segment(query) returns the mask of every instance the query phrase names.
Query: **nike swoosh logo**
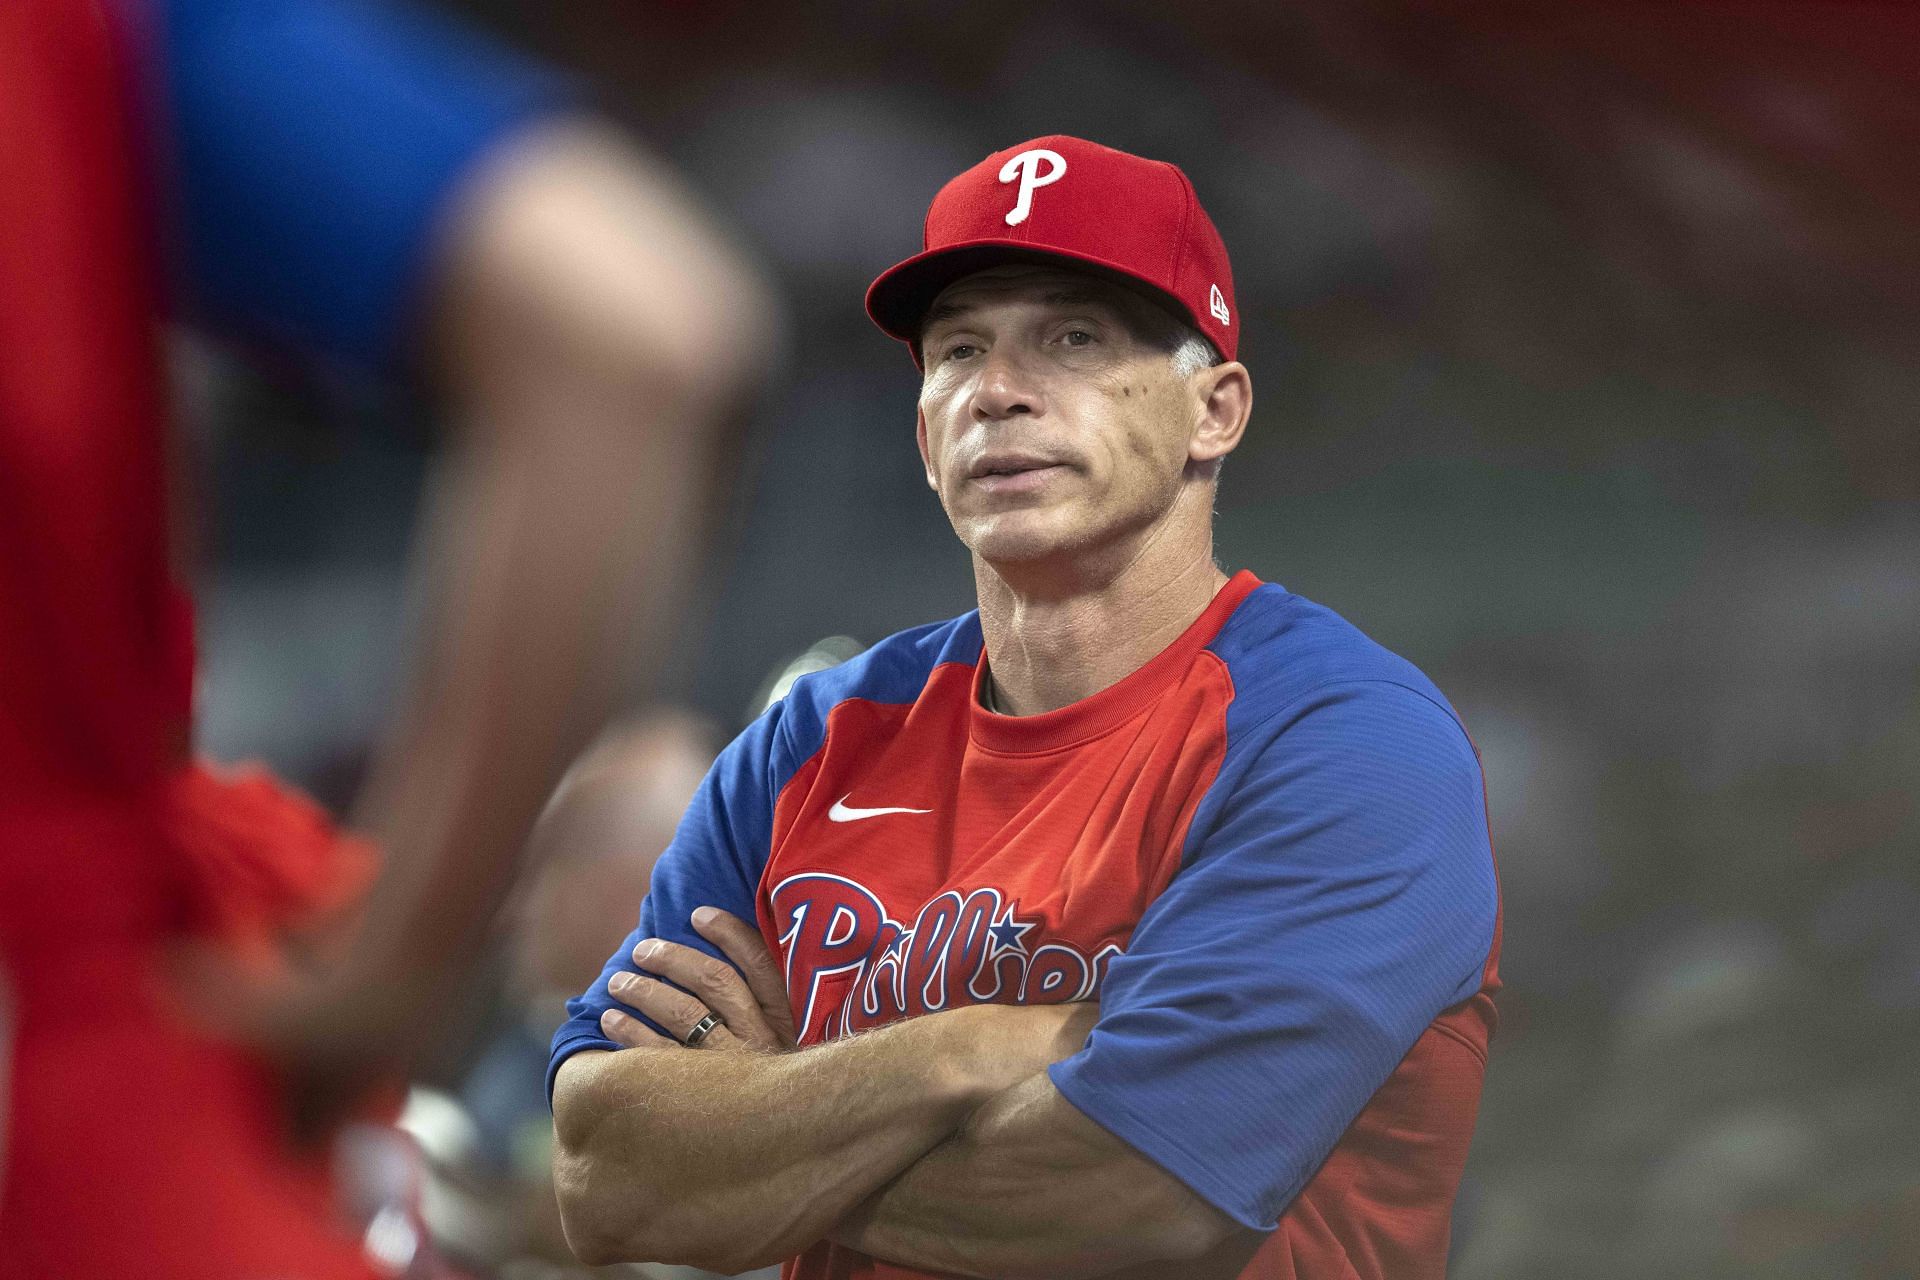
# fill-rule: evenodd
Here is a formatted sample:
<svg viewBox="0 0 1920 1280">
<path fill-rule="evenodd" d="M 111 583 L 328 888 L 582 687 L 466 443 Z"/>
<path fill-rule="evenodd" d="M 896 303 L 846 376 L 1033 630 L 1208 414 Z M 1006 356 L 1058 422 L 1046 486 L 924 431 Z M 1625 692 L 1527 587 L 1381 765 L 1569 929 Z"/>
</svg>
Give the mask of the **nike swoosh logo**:
<svg viewBox="0 0 1920 1280">
<path fill-rule="evenodd" d="M 920 814 L 931 813 L 930 809 L 922 809 L 898 807 L 854 808 L 845 804 L 851 793 L 833 804 L 829 811 L 828 816 L 831 821 L 839 823 L 856 821 L 877 816 L 892 814 Z"/>
</svg>

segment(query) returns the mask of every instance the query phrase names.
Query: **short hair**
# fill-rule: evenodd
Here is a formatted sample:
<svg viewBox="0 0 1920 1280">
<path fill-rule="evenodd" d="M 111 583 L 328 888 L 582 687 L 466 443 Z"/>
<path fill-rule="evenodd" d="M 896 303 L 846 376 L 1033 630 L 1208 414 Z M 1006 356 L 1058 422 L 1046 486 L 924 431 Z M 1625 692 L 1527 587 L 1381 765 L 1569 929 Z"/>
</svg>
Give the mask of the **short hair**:
<svg viewBox="0 0 1920 1280">
<path fill-rule="evenodd" d="M 1142 305 L 1126 309 L 1136 331 L 1136 338 L 1167 351 L 1177 376 L 1184 378 L 1223 363 L 1223 357 L 1214 343 L 1188 320 L 1165 305 L 1135 290 L 1122 287 L 1122 292 Z"/>
<path fill-rule="evenodd" d="M 1190 378 L 1202 370 L 1220 365 L 1225 361 L 1216 346 L 1202 333 L 1182 319 L 1168 314 L 1167 320 L 1171 330 L 1171 348 L 1170 359 L 1175 376 L 1183 379 Z M 1220 457 L 1212 460 L 1202 468 L 1209 480 L 1217 485 L 1226 458 Z"/>
<path fill-rule="evenodd" d="M 1182 323 L 1185 332 L 1171 354 L 1171 359 L 1176 375 L 1183 378 L 1190 377 L 1204 369 L 1215 367 L 1223 363 L 1223 357 L 1210 339 L 1196 329 Z"/>
</svg>

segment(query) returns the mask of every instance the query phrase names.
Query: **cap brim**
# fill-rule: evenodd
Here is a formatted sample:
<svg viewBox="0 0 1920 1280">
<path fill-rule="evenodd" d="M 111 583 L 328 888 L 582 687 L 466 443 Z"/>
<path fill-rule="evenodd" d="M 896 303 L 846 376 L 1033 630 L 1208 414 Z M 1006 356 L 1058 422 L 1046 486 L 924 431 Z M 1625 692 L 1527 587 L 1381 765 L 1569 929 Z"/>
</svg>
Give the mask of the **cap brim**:
<svg viewBox="0 0 1920 1280">
<path fill-rule="evenodd" d="M 942 291 L 956 281 L 975 272 L 1010 263 L 1063 264 L 1090 271 L 1136 293 L 1191 324 L 1198 324 L 1186 305 L 1174 295 L 1112 263 L 1093 256 L 1033 245 L 1029 242 L 1000 239 L 983 239 L 945 246 L 910 257 L 877 277 L 867 291 L 865 302 L 869 316 L 883 332 L 912 346 L 917 344 L 924 317 Z"/>
</svg>

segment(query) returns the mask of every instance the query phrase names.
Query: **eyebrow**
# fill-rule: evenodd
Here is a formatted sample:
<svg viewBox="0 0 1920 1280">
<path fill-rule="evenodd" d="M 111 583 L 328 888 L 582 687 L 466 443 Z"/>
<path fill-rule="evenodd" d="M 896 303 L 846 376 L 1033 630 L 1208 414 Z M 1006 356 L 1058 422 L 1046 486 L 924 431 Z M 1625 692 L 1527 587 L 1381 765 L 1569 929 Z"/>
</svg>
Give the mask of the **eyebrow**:
<svg viewBox="0 0 1920 1280">
<path fill-rule="evenodd" d="M 1118 304 L 1100 290 L 1085 288 L 1067 288 L 1046 293 L 1041 300 L 1047 306 L 1068 307 L 1095 305 L 1111 311 L 1118 311 Z M 935 305 L 927 313 L 922 322 L 922 333 L 931 330 L 935 325 L 960 317 L 977 308 L 979 304 L 967 302 L 948 302 Z"/>
</svg>

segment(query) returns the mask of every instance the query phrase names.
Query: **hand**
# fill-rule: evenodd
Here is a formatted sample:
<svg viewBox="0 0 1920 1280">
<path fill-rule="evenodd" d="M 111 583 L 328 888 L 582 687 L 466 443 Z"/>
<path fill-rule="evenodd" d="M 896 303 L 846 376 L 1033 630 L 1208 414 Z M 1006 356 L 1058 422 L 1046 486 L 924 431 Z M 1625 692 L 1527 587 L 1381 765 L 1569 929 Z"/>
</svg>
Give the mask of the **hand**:
<svg viewBox="0 0 1920 1280">
<path fill-rule="evenodd" d="M 693 912 L 693 928 L 733 962 L 733 967 L 693 948 L 662 940 L 646 939 L 634 947 L 633 962 L 647 974 L 616 974 L 609 982 L 609 995 L 646 1015 L 676 1038 L 671 1042 L 620 1010 L 609 1010 L 601 1019 L 602 1032 L 622 1047 L 659 1047 L 681 1041 L 709 1012 L 721 1020 L 697 1046 L 703 1049 L 785 1052 L 795 1047 L 794 1023 L 783 974 L 754 927 L 717 908 L 705 907 Z"/>
<path fill-rule="evenodd" d="M 229 1041 L 246 1046 L 274 1063 L 282 1079 L 281 1097 L 294 1138 L 304 1142 L 318 1141 L 382 1085 L 401 1079 L 421 1033 L 408 1014 L 413 993 L 403 974 L 376 979 L 349 973 L 344 965 L 316 972 L 262 964 L 218 946 L 183 944 L 169 953 L 162 976 L 163 992 L 184 1018 Z"/>
<path fill-rule="evenodd" d="M 273 1062 L 285 1082 L 281 1095 L 296 1133 L 315 1137 L 352 1108 L 360 1095 L 379 1080 L 401 1078 L 406 1054 L 424 1035 L 419 1012 L 431 999 L 423 975 L 406 974 L 370 958 L 363 925 L 368 888 L 381 857 L 370 842 L 336 825 L 316 803 L 256 765 L 222 766 L 201 759 L 168 775 L 160 813 L 169 843 L 181 856 L 187 890 L 186 936 L 166 951 L 158 980 L 182 1017 L 221 1038 L 250 1048 Z"/>
</svg>

